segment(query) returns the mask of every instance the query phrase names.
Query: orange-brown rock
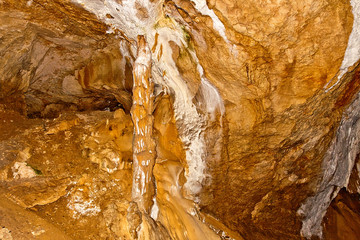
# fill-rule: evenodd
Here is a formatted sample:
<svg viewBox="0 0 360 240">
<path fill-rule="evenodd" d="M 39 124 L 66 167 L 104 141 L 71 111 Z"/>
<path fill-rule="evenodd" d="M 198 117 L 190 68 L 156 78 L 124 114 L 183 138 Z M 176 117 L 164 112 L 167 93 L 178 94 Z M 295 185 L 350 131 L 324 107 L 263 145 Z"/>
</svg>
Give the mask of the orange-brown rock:
<svg viewBox="0 0 360 240">
<path fill-rule="evenodd" d="M 160 99 L 154 112 L 154 127 L 156 140 L 158 144 L 156 149 L 157 153 L 156 163 L 154 167 L 154 173 L 156 184 L 156 206 L 159 212 L 153 212 L 152 216 L 168 230 L 169 234 L 172 239 L 220 239 L 220 231 L 223 236 L 235 237 L 223 225 L 220 229 L 218 225 L 211 225 L 203 215 L 202 217 L 195 203 L 185 198 L 183 190 L 186 180 L 184 174 L 187 166 L 185 162 L 185 153 L 176 126 L 172 104 L 171 97 L 166 95 Z M 218 231 L 218 234 L 210 230 L 209 226 Z M 239 240 L 243 239 L 235 235 Z"/>
<path fill-rule="evenodd" d="M 40 239 L 45 240 L 49 238 L 59 240 L 68 240 L 73 239 L 65 234 L 58 228 L 38 216 L 33 212 L 26 210 L 3 197 L 4 196 L 0 196 L 0 221 L 1 227 L 0 234 L 0 238 L 5 240 L 22 239 Z"/>
<path fill-rule="evenodd" d="M 267 3 L 260 1 L 243 3 L 232 1 L 208 1 L 209 8 L 214 11 L 220 20 L 224 24 L 226 39 L 211 26 L 216 23 L 208 16 L 204 16 L 188 1 L 173 1 L 177 11 L 172 11 L 174 17 L 187 27 L 198 57 L 207 77 L 217 88 L 224 101 L 226 110 L 226 118 L 224 154 L 220 161 L 208 162 L 212 183 L 209 190 L 205 194 L 204 211 L 214 215 L 231 228 L 244 233 L 248 239 L 296 238 L 301 225 L 300 218 L 295 214 L 300 205 L 315 188 L 323 157 L 338 125 L 344 107 L 352 101 L 345 96 L 353 96 L 359 90 L 350 86 L 359 85 L 354 75 L 348 75 L 342 86 L 335 91 L 327 93 L 323 92 L 323 86 L 337 75 L 344 55 L 353 21 L 349 3 L 325 2 L 315 4 L 311 1 L 295 2 L 284 4 L 279 2 Z M 212 198 L 207 196 L 212 192 Z M 345 102 L 340 104 L 342 98 Z"/>
<path fill-rule="evenodd" d="M 352 240 L 358 239 L 359 233 L 360 235 L 359 228 L 360 221 L 359 217 L 360 211 L 359 198 L 358 194 L 350 194 L 343 189 L 342 189 L 338 195 L 331 204 L 324 219 L 324 238 L 331 240 L 339 240 L 343 239 Z"/>
<path fill-rule="evenodd" d="M 48 239 L 50 234 L 57 234 L 60 240 L 65 235 L 69 239 L 117 239 L 122 238 L 131 239 L 126 218 L 127 212 L 131 198 L 131 186 L 132 176 L 131 165 L 132 159 L 131 142 L 133 133 L 130 116 L 120 111 L 114 113 L 101 111 L 76 113 L 67 112 L 55 120 L 43 119 L 27 119 L 16 112 L 0 110 L 0 120 L 6 124 L 6 134 L 1 136 L 0 177 L 1 226 L 9 230 L 14 239 Z M 20 162 L 35 174 L 30 177 L 14 178 L 17 171 L 13 166 Z M 58 129 L 51 134 L 45 134 L 50 129 Z M 10 203 L 16 204 L 17 208 L 8 207 Z M 72 124 L 75 119 L 79 124 Z M 94 142 L 100 143 L 94 146 Z M 67 126 L 61 128 L 57 126 Z"/>
<path fill-rule="evenodd" d="M 156 156 L 156 147 L 155 142 L 152 136 L 153 128 L 153 116 L 152 116 L 154 101 L 153 93 L 154 89 L 154 84 L 151 80 L 151 51 L 144 37 L 145 36 L 138 36 L 138 49 L 137 58 L 134 65 L 133 94 L 133 104 L 131 110 L 132 119 L 134 126 L 133 149 L 133 176 L 132 197 L 133 201 L 137 203 L 139 210 L 149 214 L 153 203 L 152 200 L 155 193 L 153 172 Z"/>
<path fill-rule="evenodd" d="M 132 58 L 131 54 L 120 53 L 118 41 L 114 42 L 109 35 L 105 35 L 106 26 L 90 14 L 68 1 L 1 1 L 0 6 L 0 19 L 2 27 L 0 48 L 1 52 L 1 91 L 0 98 L 8 97 L 15 93 L 25 93 L 27 112 L 29 116 L 57 117 L 61 111 L 66 110 L 77 109 L 81 111 L 91 109 L 117 108 L 120 104 L 129 112 L 131 105 L 131 98 Z M 123 44 L 125 50 L 128 46 L 126 40 Z"/>
<path fill-rule="evenodd" d="M 328 205 L 343 186 L 354 195 L 359 187 L 358 96 L 360 85 L 359 60 L 344 68 L 343 59 L 347 60 L 346 51 L 357 54 L 358 48 L 349 41 L 359 19 L 357 1 L 305 1 L 163 0 L 121 0 L 93 1 L 71 0 L 34 0 L 26 1 L 0 0 L 0 187 L 0 194 L 33 212 L 73 239 L 177 239 L 300 239 L 314 235 L 321 236 L 321 221 Z M 326 216 L 323 236 L 327 239 L 339 239 L 343 236 L 355 237 L 358 232 L 355 226 L 358 219 L 358 201 L 341 191 Z M 141 74 L 138 69 L 143 45 L 136 45 L 138 35 L 143 35 L 151 49 Z M 131 197 L 131 188 L 146 189 L 146 203 L 138 206 L 131 201 L 141 202 L 139 196 Z M 150 173 L 144 184 L 139 184 L 137 171 Z M 150 164 L 142 169 L 139 160 L 150 159 Z M 9 232 L 9 225 L 0 234 L 18 236 Z M 134 124 L 129 120 L 131 106 Z M 147 81 L 151 75 L 154 86 Z M 23 194 L 27 185 L 30 193 Z M 133 127 L 136 134 L 132 142 Z"/>
</svg>

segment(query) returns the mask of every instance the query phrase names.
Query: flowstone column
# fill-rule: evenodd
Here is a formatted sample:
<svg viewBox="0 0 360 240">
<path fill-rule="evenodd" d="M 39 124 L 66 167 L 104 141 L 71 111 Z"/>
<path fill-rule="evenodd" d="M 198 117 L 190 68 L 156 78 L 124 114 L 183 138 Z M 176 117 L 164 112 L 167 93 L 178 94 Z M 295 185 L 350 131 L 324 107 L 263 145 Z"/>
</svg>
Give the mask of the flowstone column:
<svg viewBox="0 0 360 240">
<path fill-rule="evenodd" d="M 133 175 L 132 196 L 132 200 L 137 203 L 138 207 L 141 212 L 150 213 L 153 202 L 152 200 L 155 192 L 153 169 L 155 163 L 156 155 L 155 142 L 152 135 L 154 118 L 152 115 L 154 102 L 153 92 L 154 90 L 154 85 L 151 81 L 151 52 L 145 39 L 144 36 L 138 36 L 138 47 L 137 58 L 134 65 L 133 74 L 133 104 L 131 110 L 131 114 L 134 125 L 133 150 Z"/>
</svg>

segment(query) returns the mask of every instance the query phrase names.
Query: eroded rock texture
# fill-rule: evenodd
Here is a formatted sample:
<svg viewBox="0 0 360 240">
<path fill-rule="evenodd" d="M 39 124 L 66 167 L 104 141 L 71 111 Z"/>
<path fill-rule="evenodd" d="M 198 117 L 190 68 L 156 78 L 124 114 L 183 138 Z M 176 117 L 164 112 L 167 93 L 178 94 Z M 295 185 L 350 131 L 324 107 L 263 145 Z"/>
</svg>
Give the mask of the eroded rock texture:
<svg viewBox="0 0 360 240">
<path fill-rule="evenodd" d="M 344 113 L 343 118 L 337 131 L 336 136 L 328 150 L 325 156 L 322 168 L 324 171 L 320 185 L 315 196 L 310 198 L 303 204 L 299 210 L 299 213 L 306 216 L 302 229 L 303 234 L 308 237 L 311 237 L 311 233 L 315 233 L 319 236 L 322 236 L 321 222 L 332 199 L 335 198 L 340 189 L 348 186 L 352 170 L 353 168 L 356 175 L 352 177 L 358 177 L 357 166 L 355 166 L 355 162 L 358 157 L 360 144 L 359 139 L 360 126 L 359 115 L 359 106 L 360 100 L 358 95 L 357 98 L 353 101 L 349 107 Z M 360 77 L 358 72 L 356 78 Z M 354 186 L 350 188 L 353 192 Z"/>
<path fill-rule="evenodd" d="M 357 235 L 358 229 L 345 227 L 352 217 L 358 220 L 359 162 L 358 92 L 360 87 L 359 42 L 360 4 L 358 0 L 344 1 L 295 1 L 133 0 L 86 1 L 82 0 L 36 0 L 24 1 L 0 0 L 0 184 L 1 201 L 20 207 L 19 220 L 26 216 L 39 222 L 38 226 L 20 225 L 30 230 L 25 234 L 16 222 L 0 216 L 0 222 L 4 227 L 1 233 L 8 238 L 28 239 L 60 231 L 59 238 L 92 239 L 298 239 L 322 236 L 326 239 L 338 239 L 342 228 L 351 237 Z M 335 198 L 341 188 L 346 188 L 351 197 L 344 190 Z M 14 215 L 13 211 L 7 211 L 4 216 Z M 324 223 L 323 218 L 330 207 Z"/>
<path fill-rule="evenodd" d="M 57 117 L 62 110 L 78 110 L 116 108 L 119 102 L 115 100 L 119 98 L 121 103 L 129 112 L 131 105 L 131 95 L 127 92 L 131 91 L 132 76 L 131 55 L 122 54 L 119 49 L 119 45 L 124 44 L 124 48 L 128 48 L 127 43 L 111 41 L 106 34 L 106 26 L 89 14 L 68 2 L 55 1 L 43 2 L 11 1 L 1 2 L 1 50 L 2 54 L 1 71 L 1 98 L 8 98 L 19 92 L 25 93 L 23 97 L 15 97 L 16 102 L 26 101 L 26 113 L 31 117 L 41 116 L 46 117 Z M 109 90 L 116 89 L 114 94 Z"/>
<path fill-rule="evenodd" d="M 359 233 L 359 212 L 360 208 L 359 203 L 359 199 L 357 194 L 350 194 L 344 189 L 342 189 L 334 200 L 329 207 L 323 221 L 323 225 L 324 229 L 323 234 L 325 235 L 323 239 L 358 239 Z"/>
<path fill-rule="evenodd" d="M 133 102 L 133 106 L 131 112 L 134 125 L 133 152 L 133 191 L 132 193 L 133 199 L 138 205 L 141 210 L 149 214 L 152 206 L 152 199 L 155 194 L 153 174 L 153 169 L 156 157 L 155 144 L 153 137 L 153 125 L 154 117 L 152 116 L 154 101 L 153 93 L 154 89 L 154 84 L 151 80 L 151 54 L 150 49 L 143 35 L 138 37 L 138 49 L 137 58 L 135 62 L 134 71 Z"/>
</svg>

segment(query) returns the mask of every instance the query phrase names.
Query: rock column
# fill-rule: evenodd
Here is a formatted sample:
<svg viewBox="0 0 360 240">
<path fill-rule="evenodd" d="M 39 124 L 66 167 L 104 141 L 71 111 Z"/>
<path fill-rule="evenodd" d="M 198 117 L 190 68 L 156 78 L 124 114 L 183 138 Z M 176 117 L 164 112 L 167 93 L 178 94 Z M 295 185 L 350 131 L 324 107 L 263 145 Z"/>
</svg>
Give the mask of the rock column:
<svg viewBox="0 0 360 240">
<path fill-rule="evenodd" d="M 131 114 L 134 125 L 133 150 L 133 173 L 132 200 L 137 204 L 140 211 L 145 212 L 149 214 L 153 203 L 152 200 L 155 193 L 154 179 L 153 174 L 153 169 L 155 162 L 156 155 L 155 142 L 152 135 L 154 119 L 152 115 L 153 109 L 154 99 L 153 95 L 154 85 L 151 81 L 151 52 L 145 39 L 144 36 L 138 36 L 138 47 L 137 58 L 134 65 L 133 74 L 133 104 L 131 110 Z"/>
</svg>

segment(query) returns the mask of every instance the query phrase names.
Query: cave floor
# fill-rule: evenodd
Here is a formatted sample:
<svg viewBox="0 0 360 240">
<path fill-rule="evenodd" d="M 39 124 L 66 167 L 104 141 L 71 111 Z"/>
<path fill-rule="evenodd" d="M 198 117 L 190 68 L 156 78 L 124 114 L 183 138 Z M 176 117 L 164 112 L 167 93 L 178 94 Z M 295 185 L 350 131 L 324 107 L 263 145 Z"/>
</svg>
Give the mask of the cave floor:
<svg viewBox="0 0 360 240">
<path fill-rule="evenodd" d="M 104 111 L 80 112 L 66 112 L 53 119 L 29 119 L 17 112 L 0 108 L 0 240 L 19 239 L 132 239 L 128 227 L 127 211 L 131 200 L 132 167 L 131 162 L 131 147 L 132 127 L 128 115 L 124 114 L 121 110 L 117 113 Z M 360 206 L 358 202 L 358 196 L 351 195 L 343 189 L 330 207 L 324 221 L 324 233 L 325 239 L 356 239 L 360 234 Z"/>
<path fill-rule="evenodd" d="M 101 131 L 111 129 L 103 127 L 109 125 L 114 120 L 112 112 L 66 113 L 55 119 L 28 119 L 16 112 L 0 109 L 0 215 L 0 239 L 129 239 L 128 232 L 124 223 L 130 198 L 132 177 L 130 161 L 123 156 L 116 156 L 114 149 L 109 148 L 110 139 L 101 139 Z M 91 141 L 102 143 L 107 146 L 107 151 L 103 149 L 91 149 Z M 94 155 L 92 158 L 88 156 L 90 151 Z"/>
</svg>

